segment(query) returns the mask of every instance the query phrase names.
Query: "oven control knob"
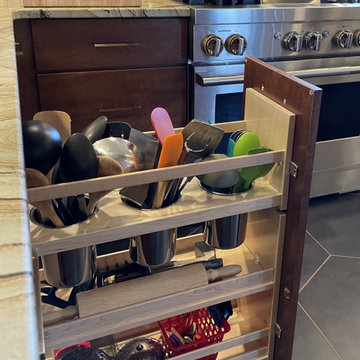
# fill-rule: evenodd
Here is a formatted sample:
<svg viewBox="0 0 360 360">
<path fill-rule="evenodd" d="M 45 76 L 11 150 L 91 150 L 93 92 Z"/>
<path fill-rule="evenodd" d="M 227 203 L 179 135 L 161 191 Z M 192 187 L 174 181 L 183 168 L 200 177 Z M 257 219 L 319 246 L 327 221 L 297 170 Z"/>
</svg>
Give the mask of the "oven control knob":
<svg viewBox="0 0 360 360">
<path fill-rule="evenodd" d="M 357 30 L 354 34 L 353 38 L 353 42 L 356 46 L 360 46 L 360 30 Z"/>
<path fill-rule="evenodd" d="M 206 37 L 205 37 L 202 42 L 203 49 L 206 54 L 210 56 L 214 56 L 216 57 L 220 55 L 223 50 L 224 46 L 223 40 L 219 37 L 215 35 L 210 35 Z"/>
<path fill-rule="evenodd" d="M 283 45 L 289 50 L 293 52 L 300 52 L 303 42 L 303 36 L 295 32 L 288 32 L 284 37 L 283 41 Z"/>
<path fill-rule="evenodd" d="M 341 31 L 340 31 L 336 34 L 334 39 L 337 46 L 341 48 L 350 48 L 353 40 L 353 34 L 351 31 L 347 30 L 343 30 Z"/>
<path fill-rule="evenodd" d="M 320 49 L 320 42 L 322 38 L 322 35 L 318 32 L 309 32 L 304 35 L 304 39 L 305 45 L 307 49 L 312 50 L 319 51 Z"/>
<path fill-rule="evenodd" d="M 247 42 L 246 38 L 241 35 L 237 34 L 234 34 L 227 38 L 225 43 L 225 47 L 227 51 L 234 55 L 243 55 L 247 47 Z"/>
</svg>

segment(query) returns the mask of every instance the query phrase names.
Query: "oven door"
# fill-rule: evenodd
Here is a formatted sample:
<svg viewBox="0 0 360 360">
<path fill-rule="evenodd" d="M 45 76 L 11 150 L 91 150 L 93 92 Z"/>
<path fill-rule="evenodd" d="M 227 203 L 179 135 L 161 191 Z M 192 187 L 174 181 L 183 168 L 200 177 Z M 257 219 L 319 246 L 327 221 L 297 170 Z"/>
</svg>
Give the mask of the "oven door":
<svg viewBox="0 0 360 360">
<path fill-rule="evenodd" d="M 301 78 L 323 89 L 323 93 L 316 148 L 311 193 L 311 197 L 315 197 L 329 194 L 360 190 L 360 120 L 358 102 L 358 94 L 360 94 L 360 74 L 359 57 L 302 60 L 271 62 L 270 64 Z M 212 123 L 241 120 L 242 106 L 244 64 L 219 66 L 203 66 L 194 68 L 193 116 Z"/>
</svg>

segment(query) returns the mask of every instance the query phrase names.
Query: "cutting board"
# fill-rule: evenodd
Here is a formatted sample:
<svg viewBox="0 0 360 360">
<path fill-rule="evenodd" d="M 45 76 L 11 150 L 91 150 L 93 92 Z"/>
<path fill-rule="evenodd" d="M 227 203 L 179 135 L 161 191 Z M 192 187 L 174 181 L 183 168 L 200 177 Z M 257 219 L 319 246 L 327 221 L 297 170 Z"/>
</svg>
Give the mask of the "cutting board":
<svg viewBox="0 0 360 360">
<path fill-rule="evenodd" d="M 24 7 L 140 7 L 142 4 L 142 0 L 23 0 Z"/>
</svg>

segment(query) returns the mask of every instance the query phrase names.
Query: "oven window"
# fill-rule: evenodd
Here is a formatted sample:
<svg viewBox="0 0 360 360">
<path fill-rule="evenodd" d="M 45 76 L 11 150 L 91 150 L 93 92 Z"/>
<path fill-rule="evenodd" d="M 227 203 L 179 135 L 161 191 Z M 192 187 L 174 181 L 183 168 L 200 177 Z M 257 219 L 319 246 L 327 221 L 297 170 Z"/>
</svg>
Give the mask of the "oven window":
<svg viewBox="0 0 360 360">
<path fill-rule="evenodd" d="M 360 134 L 360 115 L 359 106 L 360 82 L 354 82 L 352 83 L 348 83 L 324 85 L 320 86 L 323 90 L 319 123 L 317 141 L 322 141 L 357 136 Z"/>
<path fill-rule="evenodd" d="M 233 93 L 216 95 L 215 114 L 215 123 L 235 121 L 242 120 L 242 107 L 243 95 L 242 91 L 237 93 Z M 231 134 L 224 134 L 223 138 L 215 152 L 218 153 L 226 154 L 229 139 Z"/>
<path fill-rule="evenodd" d="M 243 94 L 244 93 L 241 92 L 237 93 L 224 94 L 216 95 L 215 114 L 215 123 L 227 122 L 234 121 L 242 120 L 242 108 Z"/>
</svg>

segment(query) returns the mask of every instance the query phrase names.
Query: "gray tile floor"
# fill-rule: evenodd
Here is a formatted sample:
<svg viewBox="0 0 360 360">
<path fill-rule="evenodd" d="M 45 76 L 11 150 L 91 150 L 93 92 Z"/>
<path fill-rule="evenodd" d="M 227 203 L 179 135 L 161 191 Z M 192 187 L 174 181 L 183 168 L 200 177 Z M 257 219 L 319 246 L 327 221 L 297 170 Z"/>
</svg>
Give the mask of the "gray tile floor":
<svg viewBox="0 0 360 360">
<path fill-rule="evenodd" d="M 310 204 L 303 260 L 301 281 L 292 360 L 360 360 L 360 192 L 328 196 L 311 200 Z"/>
</svg>

